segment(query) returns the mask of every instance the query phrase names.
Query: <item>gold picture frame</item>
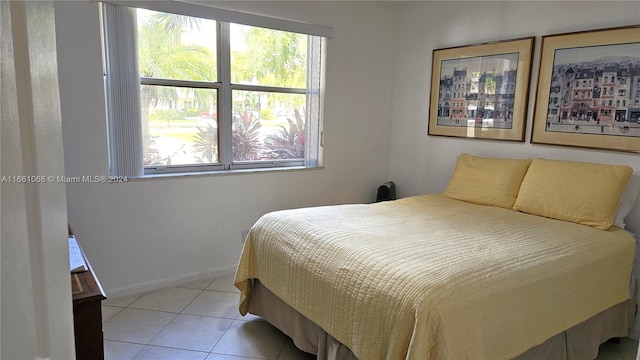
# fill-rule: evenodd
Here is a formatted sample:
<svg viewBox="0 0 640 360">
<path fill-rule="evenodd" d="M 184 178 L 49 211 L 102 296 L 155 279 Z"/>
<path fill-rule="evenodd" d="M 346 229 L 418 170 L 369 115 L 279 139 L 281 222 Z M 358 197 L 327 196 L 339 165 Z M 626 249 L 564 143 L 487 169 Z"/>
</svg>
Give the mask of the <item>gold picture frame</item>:
<svg viewBox="0 0 640 360">
<path fill-rule="evenodd" d="M 640 153 L 640 25 L 631 26 L 543 36 L 538 85 L 537 85 L 531 143 L 556 145 Z"/>
<path fill-rule="evenodd" d="M 534 42 L 534 36 L 510 40 L 434 50 L 433 54 L 428 135 L 515 141 L 524 142 L 532 58 Z"/>
</svg>

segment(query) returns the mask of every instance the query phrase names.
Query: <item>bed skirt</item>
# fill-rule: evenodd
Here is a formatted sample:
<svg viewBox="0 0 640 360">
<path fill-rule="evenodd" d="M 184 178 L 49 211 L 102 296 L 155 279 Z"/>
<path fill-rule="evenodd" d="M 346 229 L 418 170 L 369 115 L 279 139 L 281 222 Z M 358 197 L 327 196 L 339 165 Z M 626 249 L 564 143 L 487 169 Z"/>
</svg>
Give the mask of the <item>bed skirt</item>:
<svg viewBox="0 0 640 360">
<path fill-rule="evenodd" d="M 582 360 L 595 359 L 598 353 L 599 345 L 611 338 L 618 337 L 626 337 L 629 329 L 633 324 L 635 316 L 635 299 L 631 299 L 614 306 L 563 332 L 552 337 L 543 343 L 531 348 L 514 359 L 518 360 L 551 359 Z M 252 294 L 249 309 L 250 313 L 260 316 L 292 339 L 294 343 L 300 350 L 317 355 L 318 360 L 353 360 L 357 359 L 348 347 L 342 344 L 318 326 L 281 300 L 257 280 L 253 280 Z"/>
</svg>

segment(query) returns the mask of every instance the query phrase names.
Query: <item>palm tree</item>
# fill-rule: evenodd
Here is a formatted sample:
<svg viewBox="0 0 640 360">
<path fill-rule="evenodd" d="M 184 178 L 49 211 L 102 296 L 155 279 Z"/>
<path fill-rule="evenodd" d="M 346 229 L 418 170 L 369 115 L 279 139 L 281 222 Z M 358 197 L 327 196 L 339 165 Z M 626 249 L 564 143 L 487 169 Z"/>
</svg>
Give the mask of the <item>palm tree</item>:
<svg viewBox="0 0 640 360">
<path fill-rule="evenodd" d="M 306 87 L 307 37 L 299 34 L 255 27 L 236 25 L 237 30 L 243 32 L 246 50 L 232 52 L 232 63 L 236 64 L 232 72 L 232 81 L 236 82 L 255 81 L 262 85 L 304 88 Z"/>
<path fill-rule="evenodd" d="M 199 19 L 171 14 L 157 13 L 146 18 L 139 28 L 139 47 L 140 73 L 142 77 L 147 77 L 173 79 L 215 81 L 215 68 L 214 56 L 211 50 L 205 47 L 191 44 L 181 44 L 180 37 L 183 31 L 182 18 L 189 18 L 191 22 L 185 21 L 185 25 L 197 27 Z"/>
<path fill-rule="evenodd" d="M 213 53 L 210 49 L 202 46 L 181 43 L 181 36 L 184 29 L 199 28 L 200 19 L 179 15 L 154 12 L 139 24 L 138 38 L 140 77 L 154 78 L 188 80 L 215 81 L 215 72 L 216 66 Z M 148 152 L 152 146 L 149 134 L 149 125 L 148 121 L 150 109 L 161 103 L 168 104 L 171 108 L 178 98 L 178 88 L 164 86 L 142 85 L 141 90 L 141 107 L 143 123 L 143 137 L 144 153 Z M 181 88 L 195 98 L 199 108 L 209 110 L 215 102 L 215 92 L 211 90 Z"/>
</svg>

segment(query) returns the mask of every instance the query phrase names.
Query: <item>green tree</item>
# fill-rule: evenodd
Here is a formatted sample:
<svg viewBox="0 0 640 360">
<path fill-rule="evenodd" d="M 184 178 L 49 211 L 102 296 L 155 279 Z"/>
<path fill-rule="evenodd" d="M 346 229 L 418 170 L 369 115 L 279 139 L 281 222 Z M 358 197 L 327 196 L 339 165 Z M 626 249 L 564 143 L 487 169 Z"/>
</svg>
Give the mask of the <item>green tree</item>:
<svg viewBox="0 0 640 360">
<path fill-rule="evenodd" d="M 184 30 L 198 27 L 199 19 L 174 14 L 154 13 L 147 17 L 139 24 L 138 37 L 139 61 L 140 73 L 141 77 L 190 80 L 215 80 L 215 72 L 216 66 L 213 54 L 210 49 L 197 45 L 181 43 L 181 36 Z M 150 109 L 161 103 L 167 104 L 172 109 L 178 97 L 178 92 L 175 87 L 157 86 L 146 86 L 141 86 L 141 107 L 143 123 L 143 140 L 144 152 L 148 153 L 152 146 L 152 142 L 149 136 L 149 126 L 148 122 Z M 184 89 L 194 96 L 201 110 L 212 108 L 215 101 L 215 92 L 210 90 L 190 90 Z"/>
<path fill-rule="evenodd" d="M 247 51 L 232 51 L 232 81 L 238 83 L 256 81 L 261 85 L 306 88 L 307 37 L 307 36 L 294 33 L 272 30 L 263 28 L 234 25 L 233 30 L 243 33 Z"/>
<path fill-rule="evenodd" d="M 141 76 L 146 77 L 189 80 L 215 80 L 215 72 L 216 66 L 212 51 L 205 47 L 192 44 L 182 44 L 180 38 L 183 31 L 183 26 L 197 27 L 198 19 L 172 14 L 156 13 L 146 18 L 139 27 L 139 50 L 140 72 Z M 185 18 L 191 21 L 181 20 Z"/>
<path fill-rule="evenodd" d="M 242 47 L 238 50 L 232 51 L 231 56 L 231 81 L 235 83 L 256 83 L 267 86 L 306 88 L 307 46 L 307 36 L 299 34 L 256 27 L 237 25 L 232 25 L 232 31 L 239 33 L 244 40 L 246 47 Z M 274 93 L 268 93 L 268 101 L 270 108 L 276 103 L 287 103 L 289 98 L 285 95 Z M 259 98 L 247 108 L 261 112 Z M 298 102 L 286 105 L 292 108 L 305 105 Z"/>
</svg>

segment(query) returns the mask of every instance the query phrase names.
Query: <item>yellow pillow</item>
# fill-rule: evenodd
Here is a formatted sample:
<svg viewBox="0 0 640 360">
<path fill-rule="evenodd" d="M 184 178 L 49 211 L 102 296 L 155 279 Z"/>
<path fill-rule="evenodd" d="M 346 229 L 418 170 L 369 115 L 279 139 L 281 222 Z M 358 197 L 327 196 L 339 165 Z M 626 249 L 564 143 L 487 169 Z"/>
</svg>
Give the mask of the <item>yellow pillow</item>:
<svg viewBox="0 0 640 360">
<path fill-rule="evenodd" d="M 625 186 L 633 171 L 632 167 L 570 161 L 539 159 L 533 159 L 528 171 L 523 180 L 513 209 L 518 211 L 587 225 L 604 230 L 608 229 L 612 224 L 616 209 Z"/>
<path fill-rule="evenodd" d="M 449 183 L 443 195 L 447 197 L 482 205 L 487 205 L 511 209 L 516 199 L 521 182 L 531 161 L 530 159 L 515 159 L 485 158 L 462 153 L 458 159 L 457 163 Z"/>
</svg>

